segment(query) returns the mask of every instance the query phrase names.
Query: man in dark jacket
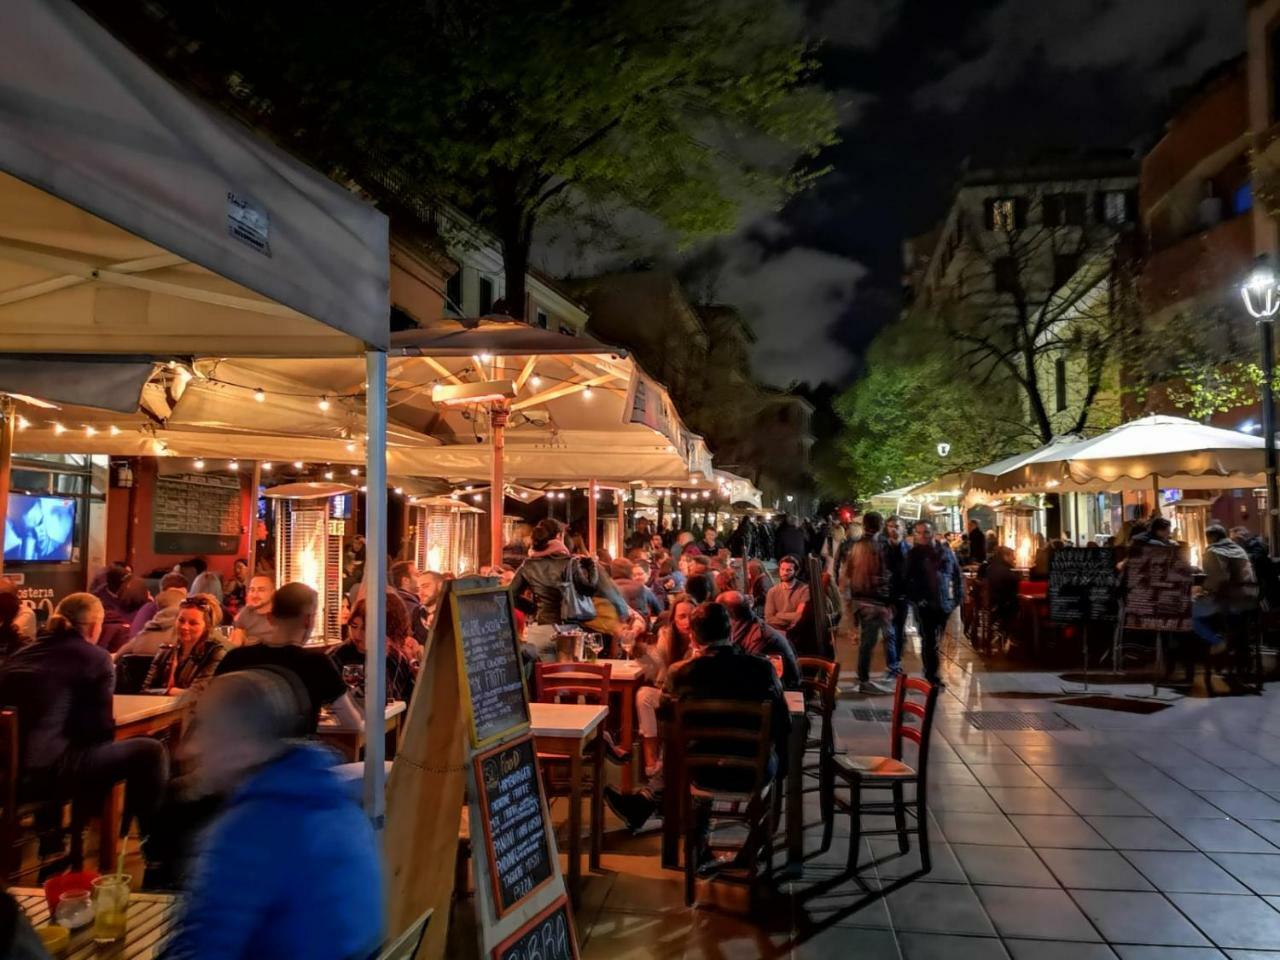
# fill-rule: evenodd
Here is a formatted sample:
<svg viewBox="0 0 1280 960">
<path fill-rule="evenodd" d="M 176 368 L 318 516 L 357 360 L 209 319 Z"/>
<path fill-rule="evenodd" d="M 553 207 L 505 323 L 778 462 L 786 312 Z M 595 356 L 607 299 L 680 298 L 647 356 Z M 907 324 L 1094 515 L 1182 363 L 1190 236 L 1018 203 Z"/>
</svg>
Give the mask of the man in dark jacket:
<svg viewBox="0 0 1280 960">
<path fill-rule="evenodd" d="M 782 662 L 782 686 L 788 690 L 800 690 L 800 673 L 798 661 L 794 648 L 782 633 L 766 624 L 757 617 L 742 593 L 735 591 L 727 591 L 716 597 L 716 602 L 726 607 L 732 624 L 732 639 L 744 652 L 767 659 L 776 655 Z"/>
<path fill-rule="evenodd" d="M 928 521 L 920 520 L 915 523 L 915 541 L 907 556 L 905 579 L 906 598 L 914 605 L 918 620 L 924 677 L 932 683 L 941 683 L 939 673 L 940 660 L 939 643 L 949 617 L 961 595 L 961 575 L 954 554 L 945 543 L 934 539 L 932 526 Z"/>
<path fill-rule="evenodd" d="M 705 603 L 695 610 L 690 624 L 695 644 L 693 655 L 673 666 L 668 673 L 664 692 L 667 698 L 678 700 L 724 699 L 753 703 L 767 702 L 771 704 L 772 769 L 776 770 L 785 760 L 791 720 L 781 685 L 771 665 L 767 660 L 744 653 L 733 641 L 729 615 L 723 604 Z M 624 794 L 612 787 L 605 787 L 604 800 L 633 833 L 639 831 L 658 808 L 663 781 L 660 775 L 650 779 L 649 785 L 634 793 Z"/>
<path fill-rule="evenodd" d="M 808 541 L 806 531 L 798 525 L 796 517 L 786 514 L 777 530 L 774 539 L 774 558 L 779 561 L 789 555 L 799 558 L 808 555 Z"/>
<path fill-rule="evenodd" d="M 1251 561 L 1259 591 L 1260 599 L 1268 610 L 1280 610 L 1280 578 L 1272 561 L 1266 542 L 1262 537 L 1254 535 L 1247 527 L 1239 526 L 1231 529 L 1231 539 L 1243 548 Z"/>
<path fill-rule="evenodd" d="M 1172 525 L 1170 520 L 1162 516 L 1156 516 L 1150 522 L 1146 530 L 1133 536 L 1130 542 L 1131 548 L 1138 549 L 1147 547 L 1166 548 L 1177 546 L 1171 539 Z"/>
<path fill-rule="evenodd" d="M 903 536 L 902 521 L 894 514 L 885 520 L 884 541 L 889 548 L 885 555 L 890 577 L 890 591 L 894 612 L 894 645 L 892 649 L 886 648 L 886 680 L 896 681 L 897 674 L 902 673 L 900 653 L 906 634 L 906 624 L 911 605 L 906 596 L 905 577 L 907 556 L 910 548 Z"/>
<path fill-rule="evenodd" d="M 648 584 L 648 570 L 639 566 L 638 562 L 622 558 L 612 560 L 610 565 L 611 579 L 630 609 L 638 612 L 647 617 L 655 617 L 662 613 L 664 607 Z"/>
<path fill-rule="evenodd" d="M 967 536 L 969 547 L 969 562 L 981 564 L 986 561 L 986 537 L 977 520 L 969 519 Z"/>
</svg>

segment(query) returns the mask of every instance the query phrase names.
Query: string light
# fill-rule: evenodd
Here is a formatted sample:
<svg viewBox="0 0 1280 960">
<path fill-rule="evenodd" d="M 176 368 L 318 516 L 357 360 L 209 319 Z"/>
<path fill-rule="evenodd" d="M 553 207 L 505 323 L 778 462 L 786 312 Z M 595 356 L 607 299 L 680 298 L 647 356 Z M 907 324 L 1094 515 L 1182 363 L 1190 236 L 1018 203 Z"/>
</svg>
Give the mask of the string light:
<svg viewBox="0 0 1280 960">
<path fill-rule="evenodd" d="M 394 493 L 397 495 L 403 495 L 403 488 L 398 486 L 394 488 Z"/>
<path fill-rule="evenodd" d="M 266 401 L 266 393 L 261 387 L 254 389 L 254 401 L 261 403 Z"/>
<path fill-rule="evenodd" d="M 113 424 L 109 426 L 109 434 L 114 437 L 119 435 L 121 431 L 118 427 Z"/>
<path fill-rule="evenodd" d="M 294 461 L 293 465 L 295 469 L 302 470 L 305 464 L 301 461 Z"/>
<path fill-rule="evenodd" d="M 329 398 L 326 396 L 322 396 L 318 403 L 319 410 L 327 412 L 330 409 L 331 405 Z"/>
<path fill-rule="evenodd" d="M 490 354 L 486 353 L 481 353 L 478 358 L 484 363 L 489 363 L 492 358 Z"/>
<path fill-rule="evenodd" d="M 353 441 L 349 441 L 346 445 L 346 450 L 349 452 L 354 452 L 357 448 L 357 444 Z"/>
<path fill-rule="evenodd" d="M 85 427 L 85 432 L 86 436 L 91 437 L 95 436 L 98 431 L 93 426 L 87 425 Z"/>
<path fill-rule="evenodd" d="M 273 470 L 273 463 L 268 461 L 269 462 L 264 462 L 261 466 L 261 471 L 269 473 Z"/>
<path fill-rule="evenodd" d="M 530 379 L 531 385 L 535 388 L 541 387 L 542 380 L 540 376 L 535 373 Z"/>
<path fill-rule="evenodd" d="M 482 495 L 478 493 L 473 495 L 473 502 L 482 502 Z"/>
<path fill-rule="evenodd" d="M 239 461 L 234 459 L 229 462 L 229 466 L 230 470 L 235 471 L 239 470 Z"/>
<path fill-rule="evenodd" d="M 592 387 L 589 385 L 584 388 L 583 393 L 583 397 L 586 399 L 590 399 L 592 395 Z"/>
<path fill-rule="evenodd" d="M 26 430 L 30 426 L 30 422 L 25 417 L 18 415 L 16 422 L 17 430 Z"/>
<path fill-rule="evenodd" d="M 66 432 L 66 428 L 63 424 L 56 422 L 53 423 L 53 428 L 55 435 L 61 435 Z"/>
<path fill-rule="evenodd" d="M 205 470 L 205 461 L 202 459 L 196 459 L 193 464 L 196 470 Z"/>
<path fill-rule="evenodd" d="M 358 468 L 350 468 L 350 475 L 354 477 L 359 475 L 360 472 Z"/>
<path fill-rule="evenodd" d="M 324 478 L 330 481 L 334 479 L 334 472 L 331 470 L 324 472 Z"/>
</svg>

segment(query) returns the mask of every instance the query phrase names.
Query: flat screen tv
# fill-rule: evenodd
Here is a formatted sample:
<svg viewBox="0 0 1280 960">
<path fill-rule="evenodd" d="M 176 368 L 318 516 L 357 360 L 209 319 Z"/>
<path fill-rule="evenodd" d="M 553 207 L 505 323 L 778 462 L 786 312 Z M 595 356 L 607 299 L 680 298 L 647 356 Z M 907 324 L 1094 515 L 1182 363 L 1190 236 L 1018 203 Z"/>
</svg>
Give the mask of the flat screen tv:
<svg viewBox="0 0 1280 960">
<path fill-rule="evenodd" d="M 10 493 L 5 519 L 3 556 L 6 562 L 66 562 L 72 560 L 76 539 L 76 499 L 52 496 Z"/>
</svg>

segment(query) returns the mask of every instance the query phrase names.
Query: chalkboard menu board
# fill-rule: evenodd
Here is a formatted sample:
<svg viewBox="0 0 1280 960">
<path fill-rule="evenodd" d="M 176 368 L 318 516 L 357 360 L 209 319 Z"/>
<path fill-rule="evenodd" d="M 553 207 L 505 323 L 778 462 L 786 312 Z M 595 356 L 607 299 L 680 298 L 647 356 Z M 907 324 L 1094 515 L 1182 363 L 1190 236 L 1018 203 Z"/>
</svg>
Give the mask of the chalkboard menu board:
<svg viewBox="0 0 1280 960">
<path fill-rule="evenodd" d="M 493 741 L 529 722 L 529 712 L 522 665 L 516 640 L 510 595 L 505 589 L 489 587 L 476 590 L 456 590 L 452 592 L 455 637 L 459 647 L 463 669 L 464 694 L 468 701 L 472 744 L 478 747 Z"/>
<path fill-rule="evenodd" d="M 153 548 L 157 554 L 234 554 L 238 552 L 243 521 L 240 483 L 239 478 L 197 474 L 177 474 L 157 477 L 153 502 Z"/>
<path fill-rule="evenodd" d="M 487 859 L 494 890 L 497 915 L 501 917 L 553 877 L 553 857 L 544 816 L 536 753 L 532 734 L 477 755 L 474 759 L 481 817 L 484 829 Z"/>
<path fill-rule="evenodd" d="M 492 951 L 493 960 L 577 960 L 579 955 L 572 931 L 572 924 L 566 897 L 562 897 Z"/>
<path fill-rule="evenodd" d="M 1191 593 L 1193 581 L 1185 547 L 1159 547 L 1148 546 L 1135 549 L 1130 553 L 1125 566 L 1125 626 L 1134 629 L 1175 632 L 1189 631 L 1191 627 Z"/>
<path fill-rule="evenodd" d="M 1048 589 L 1050 620 L 1061 623 L 1113 622 L 1118 618 L 1118 577 L 1116 572 L 1114 551 L 1109 548 L 1090 548 L 1062 547 L 1053 552 L 1050 562 Z"/>
</svg>

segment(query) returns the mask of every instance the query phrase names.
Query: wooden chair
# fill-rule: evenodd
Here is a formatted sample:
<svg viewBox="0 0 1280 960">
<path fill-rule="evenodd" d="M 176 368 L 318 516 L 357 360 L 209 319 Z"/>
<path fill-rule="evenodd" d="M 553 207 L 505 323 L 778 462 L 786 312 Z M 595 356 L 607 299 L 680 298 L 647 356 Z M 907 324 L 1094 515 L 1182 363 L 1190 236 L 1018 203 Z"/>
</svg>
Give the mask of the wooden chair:
<svg viewBox="0 0 1280 960">
<path fill-rule="evenodd" d="M 806 761 L 802 768 L 803 776 L 816 782 L 819 794 L 823 823 L 829 825 L 835 812 L 832 805 L 833 785 L 830 779 L 835 753 L 835 743 L 833 717 L 837 697 L 840 669 L 837 663 L 822 658 L 800 657 L 798 661 L 801 677 L 801 688 L 804 695 L 806 713 L 811 719 L 808 737 L 805 744 Z M 816 751 L 816 758 L 811 762 L 806 760 L 811 751 Z"/>
<path fill-rule="evenodd" d="M 0 803 L 4 805 L 0 813 L 0 869 L 7 884 L 15 883 L 22 874 L 22 846 L 39 833 L 37 815 L 44 802 L 23 802 L 20 797 L 19 785 L 21 773 L 19 727 L 19 715 L 15 707 L 0 707 Z M 82 835 L 73 832 L 69 865 L 78 870 L 82 859 Z M 37 865 L 40 869 L 42 880 L 45 870 L 55 870 L 67 864 L 68 860 L 59 852 L 47 861 L 40 859 Z M 63 814 L 60 804 L 57 815 L 60 819 Z"/>
<path fill-rule="evenodd" d="M 376 960 L 416 960 L 425 936 L 426 929 L 432 916 L 433 911 L 429 909 L 420 916 L 401 934 L 393 940 L 389 940 L 378 955 Z"/>
<path fill-rule="evenodd" d="M 675 703 L 676 757 L 666 757 L 666 764 L 674 763 L 679 786 L 681 827 L 684 840 L 685 905 L 694 903 L 700 819 L 704 817 L 746 825 L 747 837 L 739 852 L 738 864 L 717 874 L 718 878 L 748 883 L 754 900 L 757 887 L 757 869 L 763 852 L 765 878 L 772 880 L 773 833 L 770 812 L 772 784 L 768 768 L 772 745 L 771 704 L 728 700 L 692 700 Z"/>
<path fill-rule="evenodd" d="M 862 836 L 897 835 L 902 854 L 909 851 L 907 815 L 915 816 L 922 869 L 927 873 L 931 868 L 927 819 L 927 768 L 930 737 L 939 688 L 925 680 L 899 676 L 895 692 L 889 756 L 857 756 L 835 755 L 830 767 L 832 787 L 830 798 L 832 809 L 850 813 L 851 832 L 848 868 L 850 873 L 856 872 Z M 861 830 L 861 816 L 863 812 L 871 814 L 892 814 L 896 823 L 893 829 L 866 831 Z M 861 793 L 867 789 L 891 790 L 892 800 L 863 804 Z M 903 740 L 910 740 L 917 746 L 914 766 L 904 761 Z M 823 849 L 829 849 L 833 827 L 833 816 L 825 821 Z M 848 803 L 835 793 L 835 780 L 851 788 Z M 912 801 L 905 799 L 904 787 L 909 784 L 916 788 Z M 910 698 L 917 694 L 924 702 Z"/>
</svg>

